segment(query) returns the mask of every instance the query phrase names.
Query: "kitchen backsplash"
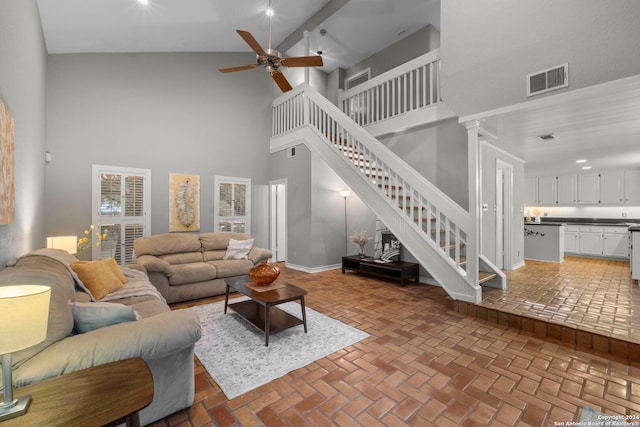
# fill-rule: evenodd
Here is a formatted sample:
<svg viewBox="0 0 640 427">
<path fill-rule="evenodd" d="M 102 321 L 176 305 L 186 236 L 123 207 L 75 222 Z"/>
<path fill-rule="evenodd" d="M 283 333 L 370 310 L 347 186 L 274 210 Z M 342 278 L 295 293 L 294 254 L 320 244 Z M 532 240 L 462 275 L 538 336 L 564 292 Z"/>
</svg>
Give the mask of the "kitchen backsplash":
<svg viewBox="0 0 640 427">
<path fill-rule="evenodd" d="M 584 207 L 568 206 L 562 207 L 555 206 L 551 207 L 524 207 L 524 217 L 535 217 L 538 212 L 541 217 L 582 218 L 600 218 L 604 219 L 609 218 L 613 219 L 640 218 L 640 206 L 624 207 Z"/>
</svg>

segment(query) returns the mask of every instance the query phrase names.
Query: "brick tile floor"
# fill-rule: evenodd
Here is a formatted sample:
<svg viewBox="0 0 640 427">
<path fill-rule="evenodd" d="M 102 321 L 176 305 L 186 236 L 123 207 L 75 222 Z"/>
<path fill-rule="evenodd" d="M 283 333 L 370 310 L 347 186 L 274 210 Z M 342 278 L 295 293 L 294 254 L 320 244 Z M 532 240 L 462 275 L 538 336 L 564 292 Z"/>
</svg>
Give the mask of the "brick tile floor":
<svg viewBox="0 0 640 427">
<path fill-rule="evenodd" d="M 418 284 L 405 287 L 352 274 L 343 275 L 337 270 L 312 275 L 282 268 L 282 277 L 307 290 L 306 306 L 370 333 L 371 337 L 229 401 L 196 358 L 196 396 L 193 406 L 154 423 L 152 427 L 252 426 L 551 426 L 557 423 L 577 422 L 584 405 L 611 415 L 640 415 L 640 364 L 613 356 L 582 352 L 555 340 L 537 338 L 535 329 L 512 328 L 498 322 L 499 318 L 483 320 L 451 310 L 454 304 L 440 288 Z M 617 283 L 625 280 L 616 265 L 604 262 L 604 272 L 595 279 L 596 269 L 580 273 L 589 266 L 569 259 L 564 263 L 577 274 L 575 281 L 563 266 L 557 266 L 556 282 L 566 282 L 577 289 L 582 281 L 592 290 L 585 292 L 592 302 L 583 305 L 572 289 L 557 296 L 544 295 L 546 285 L 540 285 L 536 302 L 524 294 L 512 303 L 505 302 L 504 294 L 493 298 L 513 306 L 526 306 L 529 312 L 544 313 L 547 304 L 558 308 L 552 312 L 569 322 L 571 311 L 564 308 L 575 300 L 579 302 L 581 315 L 595 312 L 599 322 L 617 316 L 619 311 L 613 301 L 630 299 L 602 290 L 609 280 Z M 511 282 L 540 283 L 539 276 L 550 275 L 546 267 L 528 263 L 527 267 L 509 274 Z M 173 305 L 174 309 L 222 300 L 217 297 Z M 603 298 L 602 309 L 592 310 L 599 295 Z"/>
<path fill-rule="evenodd" d="M 593 259 L 570 256 L 566 256 L 563 263 L 555 263 L 526 260 L 526 267 L 514 271 L 506 272 L 508 286 L 506 290 L 484 289 L 482 307 L 497 309 L 502 312 L 524 314 L 532 317 L 570 326 L 586 331 L 594 331 L 606 336 L 640 344 L 640 288 L 637 281 L 631 280 L 629 262 L 603 259 Z"/>
</svg>

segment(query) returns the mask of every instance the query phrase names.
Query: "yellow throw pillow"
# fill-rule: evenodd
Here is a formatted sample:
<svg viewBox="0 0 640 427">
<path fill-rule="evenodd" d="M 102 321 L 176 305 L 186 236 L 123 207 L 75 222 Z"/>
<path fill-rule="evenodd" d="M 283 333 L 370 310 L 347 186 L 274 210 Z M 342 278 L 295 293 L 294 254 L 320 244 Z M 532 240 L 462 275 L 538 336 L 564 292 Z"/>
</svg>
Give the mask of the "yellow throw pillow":
<svg viewBox="0 0 640 427">
<path fill-rule="evenodd" d="M 106 262 L 109 267 L 116 276 L 121 282 L 123 284 L 127 283 L 127 279 L 124 275 L 121 268 L 117 263 L 114 258 L 110 258 L 104 261 L 105 262 Z"/>
<path fill-rule="evenodd" d="M 128 280 L 123 273 L 121 267 L 117 263 L 114 258 L 110 258 L 106 260 L 88 261 L 78 261 L 74 263 L 76 264 L 99 263 L 97 262 L 105 263 L 124 285 Z"/>
<path fill-rule="evenodd" d="M 106 262 L 102 261 L 94 261 L 90 262 L 76 262 L 70 266 L 75 271 L 79 278 L 89 290 L 96 300 L 100 300 L 106 295 L 119 289 L 124 285 L 114 273 Z"/>
</svg>

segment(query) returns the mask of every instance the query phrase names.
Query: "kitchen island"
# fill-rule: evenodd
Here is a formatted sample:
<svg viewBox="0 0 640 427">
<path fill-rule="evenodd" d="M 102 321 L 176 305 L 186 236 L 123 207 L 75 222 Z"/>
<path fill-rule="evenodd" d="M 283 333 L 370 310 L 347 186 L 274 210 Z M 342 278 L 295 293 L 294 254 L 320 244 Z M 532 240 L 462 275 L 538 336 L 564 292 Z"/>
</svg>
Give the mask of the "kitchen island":
<svg viewBox="0 0 640 427">
<path fill-rule="evenodd" d="M 525 238 L 524 239 L 524 255 L 525 259 L 555 262 L 562 262 L 564 259 L 564 223 L 556 222 L 525 222 L 524 227 Z"/>
</svg>

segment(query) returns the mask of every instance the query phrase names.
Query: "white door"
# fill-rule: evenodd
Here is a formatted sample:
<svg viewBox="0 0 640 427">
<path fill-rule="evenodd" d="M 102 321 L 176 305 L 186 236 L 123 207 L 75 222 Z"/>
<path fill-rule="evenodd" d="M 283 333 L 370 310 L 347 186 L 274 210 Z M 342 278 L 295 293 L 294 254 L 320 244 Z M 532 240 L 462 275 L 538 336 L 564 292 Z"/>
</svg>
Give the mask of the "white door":
<svg viewBox="0 0 640 427">
<path fill-rule="evenodd" d="M 512 268 L 513 263 L 511 251 L 512 246 L 511 241 L 512 237 L 511 228 L 513 213 L 512 205 L 513 195 L 513 167 L 509 164 L 497 159 L 496 164 L 496 245 L 495 264 L 499 269 Z"/>
<path fill-rule="evenodd" d="M 270 223 L 271 247 L 273 254 L 272 262 L 286 261 L 286 179 L 279 181 L 271 181 Z"/>
<path fill-rule="evenodd" d="M 504 267 L 504 200 L 504 174 L 502 169 L 498 168 L 496 172 L 496 241 L 495 245 L 496 249 L 495 260 L 496 266 L 502 270 Z"/>
</svg>

